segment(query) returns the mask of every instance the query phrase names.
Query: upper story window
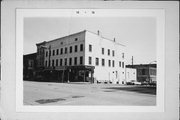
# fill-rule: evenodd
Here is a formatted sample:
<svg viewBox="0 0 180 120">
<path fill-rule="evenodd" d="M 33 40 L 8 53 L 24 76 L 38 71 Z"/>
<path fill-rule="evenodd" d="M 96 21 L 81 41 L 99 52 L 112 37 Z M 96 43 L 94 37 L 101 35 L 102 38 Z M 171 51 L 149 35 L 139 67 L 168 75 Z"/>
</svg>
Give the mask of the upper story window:
<svg viewBox="0 0 180 120">
<path fill-rule="evenodd" d="M 48 52 L 46 50 L 46 58 L 48 56 Z"/>
<path fill-rule="evenodd" d="M 54 67 L 54 60 L 52 60 L 52 67 Z"/>
<path fill-rule="evenodd" d="M 104 48 L 102 48 L 102 53 L 104 56 Z"/>
<path fill-rule="evenodd" d="M 75 41 L 78 41 L 78 38 L 75 38 Z"/>
<path fill-rule="evenodd" d="M 56 59 L 56 66 L 58 66 L 58 59 Z"/>
<path fill-rule="evenodd" d="M 75 45 L 75 52 L 77 52 L 78 47 L 79 46 Z"/>
<path fill-rule="evenodd" d="M 108 49 L 108 55 L 110 55 L 110 49 Z"/>
<path fill-rule="evenodd" d="M 112 50 L 112 56 L 115 56 L 115 52 L 116 51 Z"/>
<path fill-rule="evenodd" d="M 45 66 L 47 67 L 48 64 L 46 63 L 49 61 L 45 61 Z"/>
<path fill-rule="evenodd" d="M 124 68 L 124 62 L 122 62 L 122 68 Z"/>
<path fill-rule="evenodd" d="M 92 52 L 92 45 L 89 45 L 89 52 Z"/>
<path fill-rule="evenodd" d="M 122 58 L 124 58 L 124 53 L 122 53 Z"/>
<path fill-rule="evenodd" d="M 115 67 L 115 61 L 113 59 L 112 63 L 112 67 Z"/>
<path fill-rule="evenodd" d="M 69 51 L 71 54 L 72 52 L 72 46 L 70 46 Z"/>
<path fill-rule="evenodd" d="M 119 61 L 119 67 L 121 67 L 121 61 Z"/>
<path fill-rule="evenodd" d="M 111 60 L 108 61 L 109 67 L 111 67 Z"/>
<path fill-rule="evenodd" d="M 63 45 L 63 42 L 59 43 L 62 45 Z"/>
<path fill-rule="evenodd" d="M 63 54 L 63 48 L 61 48 L 61 54 Z"/>
<path fill-rule="evenodd" d="M 77 57 L 75 57 L 74 60 L 74 65 L 77 65 Z"/>
<path fill-rule="evenodd" d="M 55 50 L 53 50 L 53 57 L 55 54 Z"/>
<path fill-rule="evenodd" d="M 67 54 L 67 47 L 65 47 L 65 54 Z"/>
<path fill-rule="evenodd" d="M 80 44 L 80 51 L 83 51 L 83 44 Z"/>
<path fill-rule="evenodd" d="M 60 65 L 61 67 L 63 63 L 63 59 L 60 59 Z"/>
<path fill-rule="evenodd" d="M 99 58 L 96 58 L 96 65 L 99 65 Z"/>
<path fill-rule="evenodd" d="M 65 58 L 64 60 L 64 64 L 66 67 L 67 63 L 67 58 Z"/>
<path fill-rule="evenodd" d="M 72 58 L 69 58 L 69 64 L 71 67 L 72 63 Z"/>
<path fill-rule="evenodd" d="M 105 59 L 102 59 L 102 66 L 105 66 Z"/>
<path fill-rule="evenodd" d="M 92 57 L 89 57 L 89 65 L 93 64 L 92 63 Z"/>
<path fill-rule="evenodd" d="M 59 53 L 59 49 L 56 50 L 56 55 L 60 54 Z"/>
<path fill-rule="evenodd" d="M 81 56 L 80 59 L 80 63 L 82 66 L 83 62 L 83 56 Z"/>
</svg>

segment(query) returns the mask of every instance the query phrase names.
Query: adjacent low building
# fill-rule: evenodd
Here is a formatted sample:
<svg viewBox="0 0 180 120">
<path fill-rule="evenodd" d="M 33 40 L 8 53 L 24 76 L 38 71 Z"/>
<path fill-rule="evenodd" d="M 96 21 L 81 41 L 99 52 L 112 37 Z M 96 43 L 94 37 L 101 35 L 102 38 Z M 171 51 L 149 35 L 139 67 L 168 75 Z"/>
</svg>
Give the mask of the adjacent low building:
<svg viewBox="0 0 180 120">
<path fill-rule="evenodd" d="M 138 64 L 136 65 L 126 65 L 126 68 L 135 68 L 137 71 L 137 81 L 140 82 L 144 82 L 144 81 L 152 83 L 150 82 L 156 82 L 156 64 Z"/>
<path fill-rule="evenodd" d="M 114 39 L 110 39 L 103 37 L 99 31 L 96 33 L 86 30 L 76 33 L 50 41 L 45 41 L 37 44 L 37 68 L 43 70 L 48 73 L 44 75 L 49 75 L 48 71 L 54 72 L 54 77 L 53 79 L 57 78 L 57 81 L 61 82 L 76 81 L 84 81 L 99 82 L 124 83 L 125 81 L 125 45 L 120 44 L 116 42 L 115 37 Z"/>
<path fill-rule="evenodd" d="M 31 53 L 33 54 L 28 54 L 23 56 L 23 79 L 26 80 L 32 79 L 35 75 L 36 69 L 36 53 Z"/>
</svg>

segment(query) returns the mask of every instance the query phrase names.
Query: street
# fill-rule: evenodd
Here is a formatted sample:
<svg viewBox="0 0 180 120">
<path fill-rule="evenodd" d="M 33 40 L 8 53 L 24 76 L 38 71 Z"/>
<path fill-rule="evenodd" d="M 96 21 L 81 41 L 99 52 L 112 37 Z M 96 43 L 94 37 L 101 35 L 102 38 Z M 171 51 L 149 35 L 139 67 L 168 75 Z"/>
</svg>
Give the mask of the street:
<svg viewBox="0 0 180 120">
<path fill-rule="evenodd" d="M 140 106 L 152 106 L 156 105 L 156 89 L 155 87 L 135 86 L 131 86 L 115 84 L 101 84 L 79 83 L 58 83 L 44 82 L 40 82 L 24 81 L 24 105 L 119 105 Z"/>
</svg>

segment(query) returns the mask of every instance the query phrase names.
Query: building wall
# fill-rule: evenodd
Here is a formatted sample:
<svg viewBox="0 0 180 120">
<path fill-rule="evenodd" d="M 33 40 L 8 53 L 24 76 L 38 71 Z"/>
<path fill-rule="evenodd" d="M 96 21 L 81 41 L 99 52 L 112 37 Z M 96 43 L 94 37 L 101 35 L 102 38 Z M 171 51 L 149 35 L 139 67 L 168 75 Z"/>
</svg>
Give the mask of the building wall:
<svg viewBox="0 0 180 120">
<path fill-rule="evenodd" d="M 110 81 L 113 83 L 118 83 L 116 82 L 122 83 L 124 80 L 125 82 L 125 58 L 123 58 L 123 56 L 125 57 L 124 52 L 125 54 L 125 47 L 114 42 L 115 41 L 104 39 L 106 38 L 101 37 L 101 35 L 96 35 L 98 34 L 94 33 L 88 31 L 87 30 L 85 40 L 86 38 L 85 45 L 85 65 L 90 65 L 95 66 L 94 75 L 95 79 L 99 81 Z M 93 58 L 92 59 L 92 64 L 89 64 L 89 57 Z M 99 60 L 99 65 L 96 65 L 96 58 L 100 59 Z M 105 65 L 103 67 L 102 64 L 102 59 L 106 60 L 105 61 Z M 92 52 L 89 51 L 89 45 L 92 45 Z M 108 65 L 109 59 L 111 62 L 111 66 Z M 115 56 L 112 56 L 112 51 L 114 51 Z M 102 48 L 104 48 L 104 54 L 102 54 Z M 110 51 L 110 55 L 108 55 L 108 48 Z M 112 61 L 114 61 L 114 66 L 113 68 Z M 121 66 L 120 68 L 119 62 L 121 62 Z M 122 67 L 122 62 L 124 65 L 124 67 Z"/>
<path fill-rule="evenodd" d="M 137 81 L 137 76 L 136 69 L 134 68 L 126 68 L 126 82 Z"/>
<path fill-rule="evenodd" d="M 50 66 L 52 67 L 52 63 L 53 63 L 52 61 L 54 60 L 54 66 L 61 66 L 60 63 L 60 59 L 63 59 L 62 66 L 68 66 L 69 64 L 69 58 L 72 58 L 72 64 L 71 64 L 73 67 L 74 63 L 74 58 L 77 57 L 77 65 L 80 65 L 80 58 L 82 55 L 83 59 L 83 65 L 84 63 L 84 57 L 85 51 L 84 53 L 85 47 L 84 45 L 85 41 L 85 32 L 79 32 L 81 33 L 74 34 L 67 37 L 65 37 L 49 42 L 47 42 L 45 46 L 51 46 Z M 45 59 L 44 64 L 47 68 L 48 66 L 49 60 L 49 49 L 45 49 Z M 81 43 L 83 46 L 83 51 L 80 51 L 80 47 Z M 77 44 L 77 52 L 75 52 L 75 47 Z M 70 54 L 70 46 L 72 46 L 72 51 Z M 65 65 L 65 60 L 67 57 L 67 64 Z M 61 48 L 63 49 L 63 53 L 61 55 Z M 67 53 L 65 53 L 65 48 L 67 48 Z M 56 65 L 56 60 L 58 61 L 58 65 Z M 53 54 L 53 50 L 55 51 L 54 56 Z M 59 51 L 57 55 L 57 50 Z M 48 55 L 46 55 L 47 53 Z"/>
<path fill-rule="evenodd" d="M 80 57 L 84 57 L 81 65 L 95 66 L 94 75 L 95 80 L 101 81 L 102 82 L 106 81 L 108 82 L 117 83 L 117 82 L 121 83 L 125 82 L 125 67 L 126 65 L 124 52 L 125 54 L 125 47 L 122 45 L 118 44 L 112 40 L 107 39 L 103 37 L 99 34 L 93 33 L 87 30 L 77 33 L 64 37 L 54 40 L 47 42 L 43 42 L 43 47 L 41 46 L 40 48 L 41 43 L 37 45 L 37 48 L 42 50 L 43 48 L 43 54 L 42 56 L 42 51 L 39 57 L 39 58 L 43 56 L 44 57 L 44 67 L 49 67 L 49 58 L 50 60 L 50 67 L 53 67 L 53 60 L 54 62 L 54 68 L 59 70 L 61 66 L 65 66 L 69 66 L 69 58 L 72 58 L 72 62 L 71 66 L 74 66 L 74 58 L 77 57 L 77 64 L 75 65 L 80 65 Z M 92 64 L 89 64 L 89 57 L 92 57 Z M 99 64 L 97 66 L 96 63 L 96 58 L 100 59 L 99 60 Z M 92 45 L 92 50 L 90 53 L 89 49 L 89 45 Z M 64 59 L 62 65 L 60 65 L 60 59 Z M 102 59 L 104 59 L 105 63 L 104 67 L 102 64 Z M 83 45 L 83 51 L 80 51 L 80 46 Z M 76 44 L 78 48 L 77 52 L 75 52 L 75 48 Z M 70 46 L 72 46 L 72 53 L 70 53 Z M 102 48 L 104 48 L 104 54 L 102 54 Z M 67 64 L 65 65 L 65 60 L 67 57 Z M 67 52 L 65 55 L 65 48 L 67 48 Z M 63 49 L 63 54 L 61 54 L 61 49 Z M 108 48 L 110 52 L 110 55 L 108 55 Z M 49 56 L 49 51 L 51 54 L 50 59 Z M 109 67 L 109 60 L 111 64 Z M 114 55 L 113 57 L 113 53 L 114 51 Z M 114 61 L 114 65 L 113 67 L 113 63 Z M 57 65 L 56 63 L 57 60 Z"/>
</svg>

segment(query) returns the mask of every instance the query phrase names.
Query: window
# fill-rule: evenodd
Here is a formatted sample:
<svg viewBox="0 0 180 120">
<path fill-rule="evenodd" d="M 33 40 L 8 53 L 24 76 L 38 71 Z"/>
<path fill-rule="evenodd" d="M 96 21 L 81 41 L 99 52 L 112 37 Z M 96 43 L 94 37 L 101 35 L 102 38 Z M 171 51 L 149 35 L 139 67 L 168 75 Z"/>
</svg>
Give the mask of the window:
<svg viewBox="0 0 180 120">
<path fill-rule="evenodd" d="M 48 52 L 46 50 L 46 58 L 48 56 Z"/>
<path fill-rule="evenodd" d="M 99 58 L 96 58 L 96 65 L 99 65 Z"/>
<path fill-rule="evenodd" d="M 61 54 L 63 54 L 63 48 L 61 48 Z"/>
<path fill-rule="evenodd" d="M 80 51 L 83 51 L 83 44 L 81 44 L 80 47 Z"/>
<path fill-rule="evenodd" d="M 83 62 L 83 56 L 81 56 L 80 59 L 80 63 L 82 66 Z"/>
<path fill-rule="evenodd" d="M 56 59 L 56 66 L 58 66 L 58 59 Z"/>
<path fill-rule="evenodd" d="M 65 54 L 67 54 L 67 47 L 65 47 Z"/>
<path fill-rule="evenodd" d="M 74 60 L 74 65 L 77 65 L 77 57 L 75 57 Z"/>
<path fill-rule="evenodd" d="M 63 60 L 64 59 L 60 59 L 60 66 L 62 66 Z"/>
<path fill-rule="evenodd" d="M 142 75 L 146 75 L 146 69 L 142 69 Z"/>
<path fill-rule="evenodd" d="M 72 46 L 70 46 L 69 52 L 72 53 Z"/>
<path fill-rule="evenodd" d="M 72 63 L 72 58 L 69 58 L 69 64 L 71 67 Z"/>
<path fill-rule="evenodd" d="M 53 50 L 53 57 L 55 54 L 55 50 Z"/>
<path fill-rule="evenodd" d="M 104 48 L 102 48 L 102 53 L 104 56 Z"/>
<path fill-rule="evenodd" d="M 78 41 L 78 38 L 75 38 L 75 41 Z"/>
<path fill-rule="evenodd" d="M 110 55 L 110 49 L 108 49 L 108 55 Z"/>
<path fill-rule="evenodd" d="M 124 58 L 124 53 L 122 53 L 122 58 Z"/>
<path fill-rule="evenodd" d="M 64 60 L 64 64 L 66 67 L 67 63 L 67 58 L 65 58 Z"/>
<path fill-rule="evenodd" d="M 115 65 L 114 59 L 112 62 L 112 66 L 114 67 Z"/>
<path fill-rule="evenodd" d="M 124 68 L 124 62 L 122 62 L 122 68 Z"/>
<path fill-rule="evenodd" d="M 108 63 L 109 63 L 109 67 L 111 67 L 111 60 L 109 60 Z"/>
<path fill-rule="evenodd" d="M 113 49 L 112 52 L 112 56 L 115 56 L 115 53 Z"/>
<path fill-rule="evenodd" d="M 54 60 L 52 60 L 52 67 L 54 67 Z"/>
<path fill-rule="evenodd" d="M 105 59 L 102 59 L 102 66 L 105 66 Z"/>
<path fill-rule="evenodd" d="M 77 52 L 78 47 L 79 46 L 75 45 L 75 52 Z"/>
<path fill-rule="evenodd" d="M 121 61 L 119 61 L 119 67 L 121 67 Z"/>
<path fill-rule="evenodd" d="M 56 50 L 56 55 L 60 54 L 59 53 L 59 49 Z"/>
<path fill-rule="evenodd" d="M 46 60 L 45 65 L 47 68 L 47 62 Z"/>
<path fill-rule="evenodd" d="M 89 57 L 89 65 L 93 64 L 92 63 L 92 57 Z"/>
<path fill-rule="evenodd" d="M 49 60 L 49 68 L 51 65 L 51 60 Z"/>
<path fill-rule="evenodd" d="M 89 52 L 92 52 L 92 45 L 89 45 Z"/>
</svg>

